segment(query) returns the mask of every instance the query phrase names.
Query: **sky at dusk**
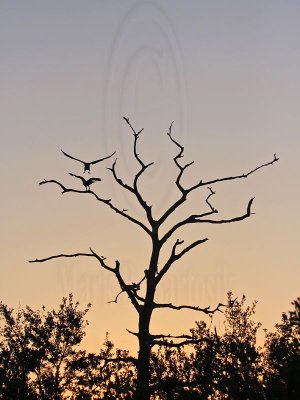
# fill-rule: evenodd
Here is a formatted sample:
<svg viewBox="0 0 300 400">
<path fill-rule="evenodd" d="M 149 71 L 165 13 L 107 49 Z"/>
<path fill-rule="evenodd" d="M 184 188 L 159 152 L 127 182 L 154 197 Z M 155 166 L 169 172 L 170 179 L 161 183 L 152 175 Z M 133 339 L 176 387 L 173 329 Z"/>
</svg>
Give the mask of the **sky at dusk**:
<svg viewBox="0 0 300 400">
<path fill-rule="evenodd" d="M 228 218 L 245 213 L 250 198 L 255 197 L 251 218 L 234 224 L 212 225 L 201 224 L 182 229 L 173 240 L 183 239 L 188 243 L 199 238 L 209 238 L 208 242 L 195 249 L 173 267 L 158 291 L 158 298 L 165 302 L 206 306 L 225 301 L 228 289 L 238 296 L 245 293 L 249 301 L 258 300 L 256 318 L 270 329 L 280 320 L 281 312 L 289 309 L 291 301 L 300 295 L 299 227 L 300 217 L 300 1 L 263 1 L 212 0 L 182 1 L 176 0 L 154 1 L 0 0 L 0 130 L 1 134 L 0 157 L 1 190 L 0 225 L 0 299 L 10 306 L 55 307 L 70 291 L 83 307 L 90 301 L 93 307 L 88 315 L 90 324 L 85 346 L 96 351 L 108 330 L 118 347 L 136 349 L 135 339 L 125 329 L 136 330 L 137 318 L 125 294 L 119 297 L 119 304 L 107 304 L 120 292 L 113 275 L 101 269 L 93 259 L 57 259 L 41 264 L 29 264 L 28 260 L 63 253 L 88 252 L 91 247 L 113 264 L 118 259 L 125 277 L 131 282 L 141 279 L 149 257 L 150 243 L 142 230 L 122 218 L 89 195 L 63 194 L 57 185 L 37 185 L 42 179 L 57 179 L 68 187 L 81 189 L 81 182 L 67 173 L 81 174 L 84 170 L 79 163 L 64 157 L 60 149 L 84 160 L 93 160 L 116 152 L 118 174 L 130 184 L 139 166 L 133 158 L 133 135 L 122 117 L 127 116 L 136 129 L 145 128 L 138 142 L 140 156 L 147 162 L 156 162 L 141 180 L 141 190 L 158 217 L 179 195 L 173 158 L 178 151 L 166 134 L 173 120 L 173 136 L 185 147 L 184 162 L 194 161 L 182 181 L 188 186 L 199 181 L 245 173 L 279 155 L 280 161 L 244 179 L 214 185 L 213 205 L 219 210 L 218 218 Z M 92 167 L 92 175 L 103 180 L 93 185 L 95 191 L 135 217 L 146 221 L 138 202 L 114 184 L 110 170 L 113 158 Z M 156 311 L 152 325 L 153 333 L 185 333 L 203 316 L 194 312 L 164 312 Z M 194 213 L 206 211 L 206 187 L 192 194 L 170 223 Z"/>
</svg>

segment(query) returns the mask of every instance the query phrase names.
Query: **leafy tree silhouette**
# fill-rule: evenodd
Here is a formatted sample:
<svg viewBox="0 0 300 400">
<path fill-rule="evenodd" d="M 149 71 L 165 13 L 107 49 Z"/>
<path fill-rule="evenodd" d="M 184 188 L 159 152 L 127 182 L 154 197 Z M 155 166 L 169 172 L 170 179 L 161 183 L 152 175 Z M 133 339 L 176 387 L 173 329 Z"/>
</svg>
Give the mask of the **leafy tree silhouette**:
<svg viewBox="0 0 300 400">
<path fill-rule="evenodd" d="M 140 155 L 137 146 L 143 129 L 137 130 L 133 127 L 128 118 L 124 118 L 133 135 L 133 155 L 139 167 L 138 171 L 134 176 L 131 184 L 125 182 L 118 174 L 115 160 L 109 169 L 115 181 L 121 188 L 133 195 L 144 212 L 146 222 L 133 217 L 127 210 L 117 207 L 112 200 L 101 197 L 86 184 L 86 190 L 77 190 L 67 187 L 55 179 L 40 181 L 40 185 L 54 183 L 62 189 L 62 193 L 73 193 L 91 195 L 100 203 L 110 208 L 118 214 L 140 228 L 151 239 L 151 253 L 145 270 L 140 272 L 144 275 L 132 283 L 126 282 L 122 273 L 120 260 L 116 260 L 114 264 L 109 263 L 105 257 L 98 254 L 92 249 L 88 252 L 80 252 L 73 254 L 60 254 L 34 260 L 30 262 L 44 262 L 55 258 L 76 257 L 92 257 L 98 262 L 100 266 L 114 275 L 120 287 L 120 292 L 115 299 L 116 303 L 121 293 L 126 293 L 138 315 L 138 327 L 137 332 L 129 332 L 137 337 L 139 346 L 138 357 L 131 359 L 137 370 L 137 383 L 135 395 L 136 400 L 149 400 L 152 390 L 150 386 L 150 360 L 153 347 L 164 345 L 171 347 L 176 347 L 195 343 L 195 338 L 191 335 L 174 336 L 168 333 L 154 334 L 150 332 L 150 323 L 154 311 L 165 309 L 179 310 L 188 309 L 210 315 L 220 310 L 222 303 L 212 308 L 210 306 L 202 307 L 195 305 L 175 305 L 171 303 L 157 303 L 155 295 L 159 285 L 174 264 L 192 250 L 206 242 L 209 238 L 201 238 L 187 245 L 180 238 L 180 228 L 198 224 L 223 224 L 241 221 L 251 216 L 251 209 L 254 198 L 250 199 L 244 213 L 227 219 L 215 219 L 218 210 L 212 205 L 212 198 L 216 193 L 211 187 L 221 182 L 233 181 L 246 178 L 262 168 L 273 164 L 278 161 L 276 153 L 271 161 L 260 165 L 246 173 L 236 175 L 197 181 L 194 185 L 187 187 L 183 184 L 182 179 L 186 171 L 194 161 L 185 164 L 181 163 L 184 151 L 184 147 L 174 139 L 172 132 L 173 122 L 169 128 L 167 134 L 172 144 L 177 148 L 178 152 L 173 158 L 178 173 L 175 183 L 180 196 L 160 215 L 155 215 L 152 206 L 148 204 L 141 191 L 139 185 L 141 179 L 154 162 L 146 163 Z M 208 194 L 206 200 L 207 211 L 201 212 L 197 211 L 187 217 L 178 221 L 168 228 L 168 223 L 175 212 L 187 199 L 191 193 L 202 188 L 208 188 Z M 170 242 L 172 243 L 169 255 L 164 262 L 161 256 Z"/>
<path fill-rule="evenodd" d="M 136 375 L 131 363 L 128 351 L 118 349 L 114 350 L 114 346 L 107 335 L 103 345 L 98 354 L 88 353 L 77 348 L 84 337 L 87 324 L 85 316 L 90 306 L 83 310 L 79 310 L 79 303 L 74 301 L 71 294 L 68 298 L 64 298 L 57 310 L 47 311 L 44 306 L 42 310 L 34 310 L 27 306 L 16 311 L 0 302 L 0 399 L 7 400 L 50 400 L 119 399 L 132 399 Z M 121 357 L 123 361 L 116 361 Z"/>
<path fill-rule="evenodd" d="M 72 295 L 63 299 L 59 309 L 46 312 L 44 307 L 42 311 L 35 311 L 28 306 L 24 309 L 19 308 L 15 317 L 12 310 L 0 302 L 0 319 L 1 323 L 0 336 L 0 398 L 13 400 L 38 399 L 49 399 L 54 400 L 61 399 L 71 386 L 72 382 L 75 378 L 75 372 L 72 365 L 77 356 L 77 346 L 81 341 L 85 334 L 84 330 L 86 326 L 85 316 L 89 307 L 82 311 L 78 309 L 78 302 L 74 303 Z"/>
<path fill-rule="evenodd" d="M 285 400 L 283 399 L 295 400 L 300 398 L 300 313 L 300 298 L 291 303 L 295 308 L 288 313 L 282 313 L 282 322 L 276 325 L 276 331 L 267 333 L 266 337 L 265 350 L 264 354 L 265 358 L 265 381 L 267 397 L 268 400 Z"/>
<path fill-rule="evenodd" d="M 210 399 L 255 400 L 264 399 L 261 381 L 261 356 L 259 351 L 256 347 L 256 337 L 260 324 L 253 321 L 252 318 L 255 312 L 255 302 L 248 306 L 244 305 L 247 297 L 243 296 L 241 300 L 233 299 L 232 293 L 229 291 L 226 308 L 224 310 L 224 334 L 218 334 L 216 329 L 202 321 L 196 322 L 196 327 L 190 330 L 195 342 L 191 347 L 189 352 L 185 352 L 181 349 L 164 348 L 152 355 L 153 378 L 157 388 L 157 393 L 160 399 Z"/>
<path fill-rule="evenodd" d="M 71 389 L 74 399 L 132 399 L 133 397 L 136 378 L 136 373 L 130 362 L 130 357 L 128 351 L 118 349 L 114 350 L 114 346 L 107 334 L 103 346 L 100 350 L 99 354 L 89 353 L 85 351 L 79 351 L 77 359 L 73 362 L 72 366 L 76 373 L 77 378 L 74 382 Z"/>
<path fill-rule="evenodd" d="M 299 336 L 299 299 L 293 302 L 295 309 L 288 313 L 283 313 L 282 322 L 276 325 L 276 332 L 267 333 L 265 345 L 263 349 L 256 346 L 256 336 L 261 324 L 253 321 L 256 302 L 247 306 L 245 295 L 239 300 L 229 292 L 226 306 L 224 310 L 224 331 L 218 333 L 211 322 L 197 321 L 195 327 L 190 330 L 191 342 L 187 348 L 179 345 L 171 346 L 171 341 L 151 353 L 151 384 L 153 400 L 189 400 L 194 399 L 213 400 L 299 399 L 299 381 L 300 359 Z M 46 312 L 45 308 L 41 311 L 36 311 L 27 306 L 24 310 L 20 308 L 15 312 L 0 302 L 0 399 L 7 400 L 44 400 L 48 399 L 61 400 L 134 399 L 137 375 L 128 351 L 115 349 L 107 334 L 100 352 L 96 354 L 77 349 L 84 335 L 87 323 L 85 317 L 88 307 L 81 312 L 71 296 L 64 298 L 58 309 Z"/>
</svg>

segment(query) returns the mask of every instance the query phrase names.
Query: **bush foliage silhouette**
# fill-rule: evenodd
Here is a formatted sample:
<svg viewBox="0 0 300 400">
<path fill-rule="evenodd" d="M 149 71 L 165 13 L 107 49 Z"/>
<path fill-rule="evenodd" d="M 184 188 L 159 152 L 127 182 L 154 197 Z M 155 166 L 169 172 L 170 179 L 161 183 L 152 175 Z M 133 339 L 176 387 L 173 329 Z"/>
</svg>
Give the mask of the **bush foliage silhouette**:
<svg viewBox="0 0 300 400">
<path fill-rule="evenodd" d="M 259 399 L 274 400 L 295 400 L 300 398 L 300 299 L 293 301 L 293 311 L 282 314 L 282 321 L 275 325 L 275 332 L 266 332 L 266 339 L 263 348 L 256 345 L 257 332 L 261 325 L 253 320 L 256 302 L 246 306 L 246 296 L 238 300 L 229 292 L 226 306 L 224 310 L 224 326 L 221 333 L 214 327 L 213 322 L 198 321 L 189 332 L 195 343 L 187 346 L 161 346 L 151 356 L 151 387 L 152 399 L 166 400 L 171 399 L 212 399 L 255 400 Z M 90 305 L 81 311 L 78 303 L 70 296 L 63 299 L 57 310 L 47 311 L 44 306 L 41 310 L 34 310 L 29 307 L 19 308 L 16 312 L 0 302 L 0 398 L 7 400 L 40 400 L 133 399 L 136 385 L 136 371 L 128 351 L 115 349 L 107 334 L 103 344 L 98 353 L 89 353 L 79 348 L 87 325 L 85 317 Z"/>
</svg>

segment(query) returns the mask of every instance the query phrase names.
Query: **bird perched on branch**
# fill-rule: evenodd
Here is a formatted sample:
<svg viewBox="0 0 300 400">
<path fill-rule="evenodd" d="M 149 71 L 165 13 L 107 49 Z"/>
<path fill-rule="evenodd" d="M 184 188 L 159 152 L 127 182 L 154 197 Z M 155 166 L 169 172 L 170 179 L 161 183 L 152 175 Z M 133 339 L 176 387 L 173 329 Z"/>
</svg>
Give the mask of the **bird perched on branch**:
<svg viewBox="0 0 300 400">
<path fill-rule="evenodd" d="M 74 160 L 78 161 L 84 165 L 84 169 L 83 173 L 87 172 L 90 173 L 90 169 L 91 165 L 98 163 L 107 159 L 111 157 L 115 154 L 115 152 L 108 156 L 94 161 L 88 162 L 83 161 L 72 156 L 66 153 L 61 149 L 62 153 L 67 157 Z"/>
<path fill-rule="evenodd" d="M 86 180 L 86 179 L 80 176 L 76 175 L 72 173 L 70 173 L 68 174 L 77 178 L 81 179 L 82 182 L 86 189 L 86 191 L 90 190 L 90 185 L 97 181 L 101 181 L 101 178 L 90 178 Z"/>
</svg>

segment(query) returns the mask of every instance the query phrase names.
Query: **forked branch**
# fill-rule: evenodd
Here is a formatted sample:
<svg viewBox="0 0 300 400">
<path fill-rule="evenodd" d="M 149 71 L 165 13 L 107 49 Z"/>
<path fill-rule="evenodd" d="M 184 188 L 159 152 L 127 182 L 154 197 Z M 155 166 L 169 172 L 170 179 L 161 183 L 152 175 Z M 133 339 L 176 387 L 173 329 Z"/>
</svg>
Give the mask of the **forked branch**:
<svg viewBox="0 0 300 400">
<path fill-rule="evenodd" d="M 133 133 L 134 139 L 134 155 L 139 164 L 140 164 L 141 168 L 135 176 L 134 179 L 133 183 L 133 187 L 126 187 L 126 189 L 130 190 L 136 197 L 141 206 L 143 207 L 146 213 L 149 223 L 152 224 L 153 222 L 152 211 L 151 206 L 149 206 L 140 193 L 138 189 L 138 181 L 141 176 L 150 166 L 154 164 L 154 162 L 151 162 L 147 164 L 144 163 L 137 152 L 137 141 L 140 135 L 144 128 L 137 132 L 133 127 L 128 118 L 124 117 L 123 118 L 129 126 Z M 117 181 L 118 181 L 116 175 L 114 170 L 113 172 L 114 176 Z M 121 185 L 124 187 L 126 186 Z"/>
<path fill-rule="evenodd" d="M 59 258 L 67 258 L 86 257 L 92 257 L 97 259 L 103 268 L 109 271 L 114 273 L 115 272 L 115 268 L 108 266 L 106 262 L 105 263 L 106 258 L 97 254 L 90 248 L 90 253 L 83 253 L 63 254 L 53 255 L 48 257 L 39 259 L 31 260 L 27 261 L 30 263 L 40 263 Z"/>
<path fill-rule="evenodd" d="M 225 304 L 219 303 L 215 308 L 211 309 L 211 306 L 206 307 L 202 308 L 198 306 L 182 305 L 178 306 L 174 305 L 171 303 L 155 303 L 154 306 L 155 309 L 162 308 L 166 308 L 176 310 L 187 309 L 199 312 L 201 312 L 207 315 L 212 315 L 216 313 L 217 312 L 222 312 L 221 308 L 226 306 Z"/>
<path fill-rule="evenodd" d="M 253 214 L 251 211 L 251 207 L 253 202 L 255 198 L 254 197 L 249 200 L 246 213 L 242 214 L 241 216 L 229 218 L 229 219 L 214 220 L 208 219 L 203 219 L 196 217 L 194 221 L 191 222 L 193 223 L 202 223 L 221 224 L 235 222 L 243 220 L 249 217 Z"/>
<path fill-rule="evenodd" d="M 221 219 L 217 220 L 205 218 L 204 217 L 217 213 L 218 213 L 218 210 L 214 209 L 212 205 L 209 202 L 208 198 L 216 192 L 212 192 L 205 201 L 210 205 L 211 210 L 206 213 L 192 215 L 172 226 L 170 230 L 166 232 L 164 236 L 160 239 L 162 244 L 166 242 L 171 236 L 175 232 L 181 227 L 189 224 L 198 223 L 222 224 L 241 221 L 251 216 L 252 212 L 251 213 L 251 208 L 254 198 L 250 199 L 247 206 L 247 211 L 243 214 L 239 216 L 226 219 Z"/>
<path fill-rule="evenodd" d="M 32 263 L 40 263 L 48 261 L 52 259 L 61 258 L 69 258 L 85 256 L 86 257 L 94 257 L 93 254 L 87 253 L 75 253 L 73 254 L 63 254 L 53 255 L 45 258 L 30 260 L 27 262 Z"/>
<path fill-rule="evenodd" d="M 131 292 L 136 299 L 137 300 L 143 303 L 145 302 L 145 299 L 137 293 L 140 289 L 140 283 L 134 283 L 130 284 L 125 284 L 124 289 L 123 289 L 116 295 L 115 299 L 108 302 L 109 303 L 118 303 L 118 299 L 120 295 L 128 290 L 131 291 Z M 144 276 L 143 281 L 145 278 Z"/>
<path fill-rule="evenodd" d="M 158 273 L 156 277 L 156 285 L 159 283 L 162 278 L 168 271 L 172 265 L 172 264 L 178 260 L 185 254 L 197 246 L 207 241 L 209 239 L 207 238 L 203 239 L 200 239 L 193 242 L 189 245 L 181 250 L 181 251 L 177 253 L 176 250 L 178 246 L 184 243 L 184 241 L 182 240 L 177 239 L 172 249 L 171 254 L 169 258 L 163 267 Z"/>
<path fill-rule="evenodd" d="M 115 263 L 115 267 L 110 267 L 106 262 L 106 257 L 100 256 L 96 253 L 90 248 L 90 253 L 83 253 L 65 254 L 61 254 L 55 255 L 40 259 L 30 260 L 29 263 L 40 263 L 48 261 L 53 259 L 60 258 L 73 258 L 82 256 L 85 257 L 92 257 L 98 260 L 102 268 L 111 272 L 115 275 L 118 281 L 121 291 L 117 297 L 123 292 L 126 292 L 132 303 L 138 312 L 140 311 L 140 306 L 137 300 L 140 296 L 136 295 L 136 294 L 132 288 L 132 285 L 127 285 L 124 280 L 120 272 L 120 262 L 117 260 Z M 143 298 L 140 299 L 143 300 Z"/>
<path fill-rule="evenodd" d="M 214 184 L 215 183 L 231 180 L 246 178 L 260 169 L 270 165 L 272 165 L 279 160 L 279 159 L 275 153 L 273 157 L 273 160 L 271 161 L 258 166 L 246 173 L 238 175 L 220 178 L 213 179 L 205 182 L 202 182 L 201 186 Z M 194 187 L 193 187 L 189 190 L 194 190 Z"/>
<path fill-rule="evenodd" d="M 172 339 L 192 339 L 191 335 L 183 334 L 184 335 L 180 335 L 162 334 L 151 334 L 151 339 L 167 339 L 165 338 Z"/>
<path fill-rule="evenodd" d="M 197 223 L 224 224 L 244 220 L 252 214 L 251 209 L 254 198 L 250 199 L 245 212 L 240 216 L 224 219 L 215 219 L 218 211 L 212 204 L 212 197 L 215 193 L 211 185 L 220 182 L 231 181 L 246 178 L 263 168 L 273 164 L 279 160 L 275 153 L 272 160 L 256 167 L 246 173 L 213 179 L 205 181 L 201 180 L 191 186 L 187 187 L 183 184 L 184 174 L 193 161 L 185 164 L 180 160 L 184 157 L 184 148 L 172 135 L 173 121 L 170 126 L 167 135 L 178 150 L 173 158 L 177 173 L 175 184 L 180 193 L 178 197 L 160 217 L 156 222 L 152 215 L 152 208 L 146 201 L 139 189 L 139 180 L 153 163 L 145 163 L 138 152 L 138 140 L 143 130 L 136 131 L 127 117 L 123 117 L 133 134 L 133 155 L 138 164 L 138 171 L 133 177 L 133 181 L 128 184 L 119 177 L 116 169 L 117 159 L 113 162 L 112 167 L 108 168 L 112 173 L 114 180 L 124 189 L 133 195 L 145 211 L 147 219 L 146 224 L 127 214 L 125 209 L 120 209 L 113 204 L 111 200 L 102 198 L 92 191 L 88 185 L 90 181 L 76 175 L 72 175 L 82 180 L 86 190 L 69 189 L 57 180 L 44 180 L 39 184 L 53 183 L 59 186 L 63 193 L 88 193 L 94 196 L 96 200 L 108 206 L 114 211 L 143 229 L 151 239 L 152 251 L 149 263 L 149 269 L 145 269 L 143 279 L 137 283 L 126 283 L 120 271 L 120 262 L 115 260 L 115 266 L 110 266 L 106 261 L 105 257 L 100 256 L 91 249 L 89 253 L 60 254 L 40 259 L 31 260 L 32 263 L 44 262 L 53 259 L 67 257 L 93 257 L 98 260 L 100 266 L 114 274 L 120 287 L 120 291 L 112 302 L 117 303 L 120 295 L 125 292 L 139 315 L 139 325 L 138 332 L 127 331 L 140 339 L 140 349 L 149 347 L 145 353 L 140 351 L 138 360 L 133 357 L 127 357 L 127 353 L 117 353 L 115 358 L 105 360 L 105 362 L 131 362 L 138 366 L 138 388 L 137 393 L 141 393 L 144 387 L 149 388 L 149 381 L 143 382 L 143 372 L 150 362 L 149 357 L 151 347 L 157 345 L 173 348 L 202 342 L 208 339 L 194 337 L 192 331 L 190 335 L 169 335 L 159 334 L 153 335 L 149 334 L 151 318 L 151 314 L 154 309 L 189 310 L 200 312 L 210 316 L 217 312 L 221 312 L 225 304 L 219 303 L 215 308 L 186 305 L 175 305 L 171 303 L 156 303 L 155 298 L 157 285 L 173 265 L 177 261 L 193 249 L 207 241 L 207 238 L 197 240 L 185 246 L 184 241 L 177 239 L 171 248 L 170 254 L 160 270 L 156 271 L 159 265 L 163 246 L 168 239 L 182 227 L 190 224 Z M 186 200 L 190 192 L 207 185 L 209 192 L 205 200 L 206 208 L 203 212 L 191 215 L 175 224 L 161 236 L 160 227 Z M 147 282 L 144 298 L 140 293 L 140 285 L 145 279 Z"/>
<path fill-rule="evenodd" d="M 134 191 L 133 187 L 132 187 L 126 183 L 120 178 L 118 176 L 116 172 L 116 164 L 117 160 L 116 158 L 111 167 L 106 168 L 111 171 L 116 182 L 122 187 L 132 193 L 134 193 Z"/>
<path fill-rule="evenodd" d="M 173 159 L 175 163 L 179 170 L 179 173 L 175 182 L 178 188 L 181 192 L 183 194 L 185 193 L 185 189 L 182 186 L 180 182 L 182 176 L 184 171 L 191 165 L 195 162 L 193 161 L 182 166 L 181 165 L 178 160 L 183 157 L 184 147 L 177 142 L 173 137 L 172 134 L 172 130 L 173 122 L 172 122 L 167 133 L 167 134 L 172 142 L 179 148 L 179 152 Z"/>
<path fill-rule="evenodd" d="M 112 166 L 113 167 L 108 168 L 112 173 L 115 180 L 119 185 L 134 195 L 138 201 L 145 211 L 149 222 L 152 223 L 153 220 L 152 215 L 151 208 L 146 202 L 143 198 L 138 189 L 137 183 L 138 179 L 142 174 L 149 166 L 153 164 L 154 163 L 150 163 L 144 167 L 142 167 L 140 171 L 135 175 L 134 179 L 133 186 L 131 186 L 126 183 L 117 175 L 116 168 L 116 161 L 118 160 L 115 160 Z"/>
<path fill-rule="evenodd" d="M 125 291 L 123 290 L 122 290 L 116 295 L 115 299 L 107 302 L 108 304 L 112 303 L 116 303 L 117 304 L 118 303 L 118 299 L 120 295 Z"/>
<path fill-rule="evenodd" d="M 122 292 L 126 292 L 133 305 L 138 313 L 140 312 L 141 308 L 140 304 L 138 303 L 137 296 L 134 290 L 133 291 L 131 285 L 127 285 L 124 280 L 121 274 L 120 269 L 120 265 L 119 261 L 116 261 L 116 266 L 114 270 L 114 273 L 117 279 Z"/>
<path fill-rule="evenodd" d="M 139 226 L 151 236 L 151 232 L 147 226 L 142 223 L 142 222 L 127 214 L 125 209 L 122 209 L 122 210 L 117 207 L 112 203 L 111 199 L 105 199 L 98 196 L 94 191 L 90 190 L 79 190 L 66 188 L 65 186 L 56 180 L 48 180 L 44 179 L 43 181 L 39 182 L 39 185 L 41 185 L 49 183 L 54 183 L 59 186 L 62 190 L 62 194 L 69 192 L 73 193 L 86 194 L 90 194 L 94 196 L 97 200 L 98 201 L 106 205 L 116 212 L 118 214 L 129 220 L 135 224 Z"/>
<path fill-rule="evenodd" d="M 146 168 L 146 164 L 144 164 L 144 163 L 137 152 L 137 141 L 141 133 L 144 129 L 143 127 L 139 132 L 138 130 L 138 132 L 134 129 L 129 120 L 127 117 L 123 117 L 123 118 L 129 126 L 131 129 L 133 133 L 134 139 L 134 155 L 137 161 L 138 161 L 142 168 Z"/>
<path fill-rule="evenodd" d="M 180 342 L 176 343 L 172 342 L 174 341 L 160 340 L 153 340 L 152 342 L 152 346 L 159 345 L 157 346 L 162 346 L 170 348 L 178 348 L 186 345 L 197 344 L 202 343 L 200 342 L 205 342 L 208 340 L 205 338 L 194 339 L 191 337 L 190 339 L 186 339 Z"/>
<path fill-rule="evenodd" d="M 185 202 L 189 193 L 192 192 L 198 188 L 216 183 L 221 182 L 246 178 L 260 169 L 267 166 L 272 165 L 280 159 L 278 158 L 275 153 L 272 161 L 268 162 L 260 165 L 253 169 L 248 172 L 238 175 L 229 176 L 210 180 L 206 181 L 201 180 L 194 185 L 188 188 L 184 188 L 180 182 L 184 172 L 186 168 L 192 164 L 192 162 L 185 165 L 186 166 L 181 166 L 179 162 L 178 163 L 179 158 L 183 157 L 184 147 L 177 142 L 172 136 L 172 123 L 170 126 L 168 133 L 167 133 L 171 140 L 179 149 L 179 153 L 174 157 L 174 161 L 179 170 L 175 183 L 181 193 L 181 197 L 172 204 L 165 212 L 158 221 L 158 225 L 161 225 L 179 206 Z"/>
</svg>

